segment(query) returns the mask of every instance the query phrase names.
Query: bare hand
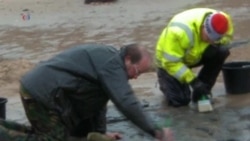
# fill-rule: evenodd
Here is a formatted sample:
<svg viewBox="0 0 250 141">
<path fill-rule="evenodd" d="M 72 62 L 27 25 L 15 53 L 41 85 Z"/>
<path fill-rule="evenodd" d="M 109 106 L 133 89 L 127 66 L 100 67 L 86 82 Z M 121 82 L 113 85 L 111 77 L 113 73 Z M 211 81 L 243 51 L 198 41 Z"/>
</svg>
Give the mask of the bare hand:
<svg viewBox="0 0 250 141">
<path fill-rule="evenodd" d="M 174 136 L 172 130 L 169 128 L 163 128 L 162 131 L 161 135 L 158 135 L 156 136 L 157 140 L 155 141 L 174 141 Z"/>
<path fill-rule="evenodd" d="M 106 133 L 106 137 L 107 136 L 112 139 L 114 140 L 118 140 L 122 138 L 122 135 L 119 133 L 116 132 L 112 133 Z"/>
</svg>

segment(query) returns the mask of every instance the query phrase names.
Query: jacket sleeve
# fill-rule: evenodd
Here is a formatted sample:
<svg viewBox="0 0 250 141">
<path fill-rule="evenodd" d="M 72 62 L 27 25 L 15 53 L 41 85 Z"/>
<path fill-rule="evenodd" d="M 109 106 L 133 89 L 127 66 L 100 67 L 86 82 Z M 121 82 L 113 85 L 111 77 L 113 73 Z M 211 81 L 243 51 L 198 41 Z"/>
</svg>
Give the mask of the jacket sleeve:
<svg viewBox="0 0 250 141">
<path fill-rule="evenodd" d="M 107 107 L 105 107 L 101 110 L 100 110 L 96 116 L 94 116 L 93 121 L 94 119 L 95 128 L 96 131 L 104 134 L 105 132 L 106 134 L 106 128 L 107 130 L 106 125 L 106 119 Z"/>
<path fill-rule="evenodd" d="M 179 80 L 180 82 L 187 83 L 191 82 L 195 77 L 196 77 L 194 72 L 189 68 L 187 67 L 183 61 L 183 58 L 185 54 L 190 46 L 190 42 L 188 37 L 186 34 L 186 32 L 178 27 L 167 27 L 165 32 L 163 32 L 157 44 L 157 48 L 161 48 L 161 50 L 157 50 L 157 55 L 160 56 L 160 66 L 172 76 Z"/>
<path fill-rule="evenodd" d="M 142 107 L 139 102 L 137 98 L 135 96 L 130 85 L 129 84 L 127 74 L 124 67 L 118 59 L 112 59 L 114 60 L 110 61 L 103 66 L 106 68 L 101 69 L 99 76 L 101 81 L 101 86 L 102 84 L 103 88 L 110 98 L 111 100 L 122 114 L 138 127 L 146 132 L 154 137 L 154 133 L 155 129 L 152 121 L 150 119 L 149 121 L 149 116 L 144 113 Z"/>
</svg>

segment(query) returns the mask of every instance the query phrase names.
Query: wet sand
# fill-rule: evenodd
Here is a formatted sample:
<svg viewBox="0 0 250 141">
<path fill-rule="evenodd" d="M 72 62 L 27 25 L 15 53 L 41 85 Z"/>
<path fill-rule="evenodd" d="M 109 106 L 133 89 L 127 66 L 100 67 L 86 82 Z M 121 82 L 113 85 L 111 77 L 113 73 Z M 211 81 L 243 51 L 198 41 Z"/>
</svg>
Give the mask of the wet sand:
<svg viewBox="0 0 250 141">
<path fill-rule="evenodd" d="M 174 0 L 167 1 L 161 0 L 139 0 L 120 0 L 116 3 L 109 5 L 92 6 L 90 5 L 83 5 L 83 1 L 55 0 L 0 0 L 0 15 L 1 19 L 0 26 L 0 58 L 0 97 L 8 97 L 7 110 L 7 118 L 22 123 L 28 123 L 21 105 L 18 93 L 18 81 L 21 75 L 33 67 L 33 65 L 40 61 L 48 58 L 64 49 L 71 47 L 71 45 L 88 42 L 96 42 L 114 45 L 118 48 L 126 43 L 137 42 L 141 43 L 149 48 L 153 54 L 156 41 L 162 29 L 173 14 L 187 8 L 198 7 L 209 7 L 221 9 L 231 14 L 235 23 L 235 40 L 248 39 L 250 36 L 247 29 L 250 21 L 249 10 L 250 3 L 246 0 L 236 1 L 232 0 L 210 1 L 186 0 L 188 1 Z M 164 98 L 156 84 L 156 76 L 154 71 L 143 75 L 136 80 L 132 80 L 131 84 L 140 100 L 149 104 L 145 109 L 158 123 L 163 125 L 166 120 L 171 121 L 169 126 L 173 127 L 176 137 L 178 141 L 250 141 L 250 94 L 232 95 L 226 94 L 221 74 L 213 90 L 215 101 L 215 111 L 210 113 L 199 113 L 190 107 L 176 108 L 167 107 L 164 102 Z M 114 131 L 119 131 L 124 133 L 124 140 L 144 141 L 153 140 L 125 120 L 118 122 L 111 122 L 113 118 L 124 119 L 115 109 L 110 102 L 110 109 L 107 117 L 110 121 L 109 126 L 109 130 Z M 227 61 L 234 61 L 249 60 L 250 45 L 231 50 L 231 54 Z M 29 20 L 23 20 L 22 14 L 29 14 Z"/>
</svg>

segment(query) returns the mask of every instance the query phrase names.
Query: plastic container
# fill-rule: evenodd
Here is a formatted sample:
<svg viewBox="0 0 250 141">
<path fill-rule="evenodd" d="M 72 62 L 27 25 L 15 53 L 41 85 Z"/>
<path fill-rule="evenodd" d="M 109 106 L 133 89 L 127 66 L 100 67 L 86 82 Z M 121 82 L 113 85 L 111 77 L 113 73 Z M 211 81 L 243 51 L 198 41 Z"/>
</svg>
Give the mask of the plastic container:
<svg viewBox="0 0 250 141">
<path fill-rule="evenodd" d="M 238 94 L 249 93 L 250 91 L 250 62 L 246 61 L 243 61 L 239 62 L 230 62 L 226 63 L 222 66 L 222 70 L 224 82 L 225 88 L 227 93 L 230 94 Z"/>
<path fill-rule="evenodd" d="M 6 107 L 7 99 L 5 98 L 0 97 L 0 117 L 1 119 L 5 119 L 6 117 Z"/>
</svg>

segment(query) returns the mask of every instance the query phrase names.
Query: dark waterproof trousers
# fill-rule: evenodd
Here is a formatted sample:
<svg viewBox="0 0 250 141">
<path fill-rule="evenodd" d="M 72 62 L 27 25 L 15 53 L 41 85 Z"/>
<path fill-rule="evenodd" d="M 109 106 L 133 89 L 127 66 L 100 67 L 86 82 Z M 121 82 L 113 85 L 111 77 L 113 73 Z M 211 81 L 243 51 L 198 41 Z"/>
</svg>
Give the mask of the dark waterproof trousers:
<svg viewBox="0 0 250 141">
<path fill-rule="evenodd" d="M 202 65 L 203 66 L 200 71 L 198 75 L 198 78 L 207 85 L 208 88 L 211 92 L 211 90 L 215 83 L 221 69 L 226 59 L 229 55 L 230 54 L 229 49 L 223 47 L 219 47 L 213 46 L 210 45 L 205 51 L 200 62 L 197 64 L 193 66 L 189 66 L 190 68 L 197 67 Z M 157 73 L 158 79 L 160 86 L 160 90 L 162 91 L 165 96 L 168 103 L 168 105 L 176 107 L 188 105 L 191 99 L 194 101 L 198 101 L 191 96 L 191 91 L 189 85 L 190 84 L 184 84 L 179 82 L 177 79 L 170 75 L 166 71 L 161 68 L 158 68 Z"/>
</svg>

